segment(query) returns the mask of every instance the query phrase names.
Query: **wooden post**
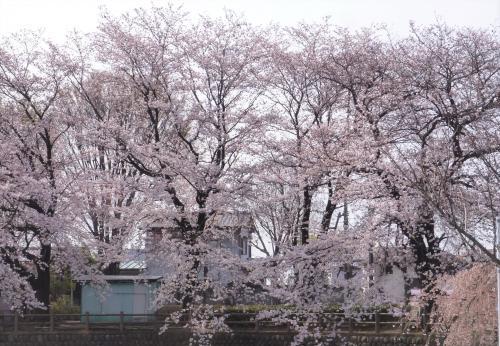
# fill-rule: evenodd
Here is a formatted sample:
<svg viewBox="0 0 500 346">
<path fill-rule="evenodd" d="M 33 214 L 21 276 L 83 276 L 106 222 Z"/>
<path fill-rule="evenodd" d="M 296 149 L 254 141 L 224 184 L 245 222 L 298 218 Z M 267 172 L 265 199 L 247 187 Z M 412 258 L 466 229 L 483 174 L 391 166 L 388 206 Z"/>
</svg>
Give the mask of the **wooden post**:
<svg viewBox="0 0 500 346">
<path fill-rule="evenodd" d="M 70 278 L 71 278 L 70 283 L 70 306 L 73 307 L 74 305 L 74 296 L 73 279 L 71 277 L 71 272 L 70 273 Z"/>
<path fill-rule="evenodd" d="M 378 334 L 380 333 L 380 316 L 378 312 L 375 312 L 375 333 Z"/>
<path fill-rule="evenodd" d="M 88 310 L 85 314 L 85 318 L 86 328 L 87 331 L 90 330 L 90 318 Z"/>
<path fill-rule="evenodd" d="M 50 311 L 49 314 L 49 331 L 52 332 L 54 331 L 54 316 L 52 311 Z"/>
<path fill-rule="evenodd" d="M 14 315 L 14 333 L 17 333 L 19 330 L 19 316 L 17 310 Z"/>
<path fill-rule="evenodd" d="M 120 332 L 123 332 L 124 328 L 124 315 L 123 311 L 120 311 L 120 322 L 119 326 L 120 328 Z"/>
<path fill-rule="evenodd" d="M 348 329 L 351 334 L 353 331 L 353 321 L 352 317 L 349 317 L 348 320 Z"/>
<path fill-rule="evenodd" d="M 259 329 L 259 321 L 257 320 L 255 320 L 255 330 L 258 331 Z"/>
</svg>

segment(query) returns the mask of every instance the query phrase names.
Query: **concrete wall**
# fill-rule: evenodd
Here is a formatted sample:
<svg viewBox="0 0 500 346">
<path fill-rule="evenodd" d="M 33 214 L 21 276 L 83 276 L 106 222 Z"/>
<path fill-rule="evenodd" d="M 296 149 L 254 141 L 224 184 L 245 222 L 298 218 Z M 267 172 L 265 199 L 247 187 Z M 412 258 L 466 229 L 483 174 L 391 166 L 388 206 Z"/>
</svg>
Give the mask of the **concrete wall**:
<svg viewBox="0 0 500 346">
<path fill-rule="evenodd" d="M 106 334 L 36 334 L 24 335 L 0 334 L 0 346 L 39 346 L 43 345 L 60 346 L 152 346 L 160 345 L 171 346 L 188 346 L 190 335 L 184 331 L 171 331 L 162 335 L 152 332 L 145 332 Z M 241 332 L 232 334 L 216 334 L 212 341 L 212 345 L 217 346 L 287 346 L 291 344 L 293 336 L 289 334 L 279 333 L 246 333 Z M 354 345 L 363 346 L 417 346 L 425 344 L 423 337 L 415 336 L 352 336 L 348 338 L 324 340 L 323 345 L 336 346 Z M 317 341 L 310 341 L 303 344 L 309 346 L 317 345 Z"/>
</svg>

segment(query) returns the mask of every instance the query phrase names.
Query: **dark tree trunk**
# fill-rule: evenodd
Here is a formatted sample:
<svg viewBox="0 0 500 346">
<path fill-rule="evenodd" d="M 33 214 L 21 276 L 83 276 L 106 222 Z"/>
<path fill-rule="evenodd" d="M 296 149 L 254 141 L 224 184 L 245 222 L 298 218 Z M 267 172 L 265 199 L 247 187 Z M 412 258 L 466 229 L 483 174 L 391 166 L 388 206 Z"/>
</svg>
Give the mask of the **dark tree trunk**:
<svg viewBox="0 0 500 346">
<path fill-rule="evenodd" d="M 187 286 L 184 290 L 184 295 L 182 299 L 182 306 L 184 310 L 192 304 L 196 293 L 201 293 L 203 297 L 207 292 L 199 292 L 200 284 L 198 277 L 198 273 L 201 267 L 200 252 L 197 246 L 198 238 L 204 231 L 208 217 L 209 217 L 208 213 L 204 211 L 209 193 L 205 191 L 198 191 L 197 194 L 196 199 L 199 209 L 196 225 L 194 228 L 183 216 L 179 224 L 181 227 L 185 243 L 190 246 L 189 255 L 188 260 L 192 261 L 191 270 L 186 275 Z M 208 267 L 206 273 L 208 275 Z"/>
<path fill-rule="evenodd" d="M 374 284 L 373 268 L 374 260 L 373 246 L 374 245 L 370 244 L 368 252 L 368 256 L 369 274 L 369 287 L 372 287 Z"/>
<path fill-rule="evenodd" d="M 332 201 L 333 195 L 333 189 L 332 182 L 328 180 L 328 199 L 323 216 L 321 224 L 322 230 L 322 232 L 327 233 L 330 227 L 330 225 L 333 213 L 334 212 L 336 208 L 336 203 L 335 205 Z"/>
<path fill-rule="evenodd" d="M 51 249 L 51 244 L 41 245 L 40 254 L 40 258 L 35 265 L 36 267 L 36 277 L 31 277 L 29 281 L 31 285 L 35 292 L 35 296 L 38 301 L 48 308 L 50 308 L 50 271 Z"/>
<path fill-rule="evenodd" d="M 119 268 L 120 262 L 111 262 L 103 271 L 103 273 L 107 275 L 119 275 L 120 271 Z M 110 244 L 115 238 L 116 237 L 120 235 L 121 231 L 119 228 L 113 228 L 111 231 L 111 237 L 108 236 L 105 240 L 106 240 L 106 243 Z M 115 213 L 115 216 L 118 220 L 121 216 L 121 214 L 119 214 Z M 109 236 L 109 231 L 108 234 Z"/>
<path fill-rule="evenodd" d="M 194 300 L 195 294 L 197 290 L 199 285 L 198 278 L 198 273 L 201 263 L 198 258 L 199 252 L 193 249 L 190 254 L 193 259 L 191 269 L 186 275 L 187 285 L 184 289 L 184 293 L 182 299 L 182 309 L 188 309 Z"/>
<path fill-rule="evenodd" d="M 343 207 L 343 214 L 342 212 L 343 220 L 343 227 L 344 231 L 347 231 L 349 227 L 349 213 L 348 204 L 345 200 L 344 202 Z"/>
<path fill-rule="evenodd" d="M 435 237 L 434 230 L 434 223 L 431 221 L 417 223 L 416 231 L 409 239 L 409 241 L 415 256 L 416 266 L 416 270 L 423 288 L 424 288 L 433 283 L 436 275 L 440 272 L 440 261 L 438 257 L 440 252 L 439 243 Z"/>
<path fill-rule="evenodd" d="M 408 278 L 408 272 L 407 274 L 408 268 L 405 262 L 398 268 L 400 268 L 403 274 L 404 284 L 403 289 L 404 287 L 404 306 L 407 307 L 409 303 L 410 293 L 411 286 L 410 285 L 410 278 Z"/>
<path fill-rule="evenodd" d="M 120 262 L 111 262 L 103 271 L 103 273 L 106 275 L 119 275 L 120 272 L 119 267 Z"/>
<path fill-rule="evenodd" d="M 428 213 L 421 217 L 419 222 L 413 228 L 402 227 L 403 232 L 408 238 L 415 260 L 415 270 L 421 285 L 422 292 L 426 295 L 422 312 L 428 317 L 433 308 L 434 304 L 433 292 L 435 288 L 435 281 L 438 275 L 442 273 L 440 256 L 439 240 L 435 235 L 435 228 L 432 214 Z M 422 323 L 425 323 L 426 318 L 422 317 Z"/>
<path fill-rule="evenodd" d="M 304 245 L 308 243 L 309 235 L 309 227 L 311 210 L 312 202 L 312 192 L 310 186 L 305 186 L 303 192 L 303 196 L 304 200 L 303 205 L 303 212 L 300 229 L 301 233 L 301 244 Z"/>
</svg>

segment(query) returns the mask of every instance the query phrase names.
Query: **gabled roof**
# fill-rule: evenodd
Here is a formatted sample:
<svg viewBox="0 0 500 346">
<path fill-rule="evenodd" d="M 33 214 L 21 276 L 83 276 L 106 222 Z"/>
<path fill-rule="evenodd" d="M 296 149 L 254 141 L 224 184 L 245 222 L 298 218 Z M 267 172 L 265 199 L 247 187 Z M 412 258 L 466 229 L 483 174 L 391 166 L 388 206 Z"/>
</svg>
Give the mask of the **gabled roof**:
<svg viewBox="0 0 500 346">
<path fill-rule="evenodd" d="M 244 228 L 252 231 L 255 227 L 255 223 L 251 213 L 244 211 L 229 211 L 227 212 L 218 212 L 213 216 L 208 219 L 207 224 L 209 226 L 214 226 L 218 228 Z M 177 224 L 171 219 L 168 220 L 164 220 L 160 222 L 155 222 L 147 225 L 147 227 L 152 228 L 162 228 L 166 229 L 177 228 Z M 193 213 L 193 218 L 195 215 Z"/>
<path fill-rule="evenodd" d="M 209 222 L 217 227 L 222 228 L 240 228 L 255 229 L 255 224 L 251 213 L 238 211 L 239 212 L 231 212 L 216 214 Z"/>
</svg>

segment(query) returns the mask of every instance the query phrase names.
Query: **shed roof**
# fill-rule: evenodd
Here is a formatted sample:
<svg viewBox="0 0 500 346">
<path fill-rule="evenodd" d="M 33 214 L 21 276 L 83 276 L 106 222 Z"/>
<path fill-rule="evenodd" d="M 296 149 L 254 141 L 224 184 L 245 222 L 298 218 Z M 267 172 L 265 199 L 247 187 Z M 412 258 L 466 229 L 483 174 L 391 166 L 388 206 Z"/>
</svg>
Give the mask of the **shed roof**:
<svg viewBox="0 0 500 346">
<path fill-rule="evenodd" d="M 158 275 L 143 275 L 145 276 L 139 275 L 103 275 L 98 278 L 103 279 L 107 281 L 156 281 L 162 278 L 162 276 Z M 83 276 L 82 278 L 81 276 L 82 281 L 91 281 L 92 278 L 89 276 Z"/>
</svg>

